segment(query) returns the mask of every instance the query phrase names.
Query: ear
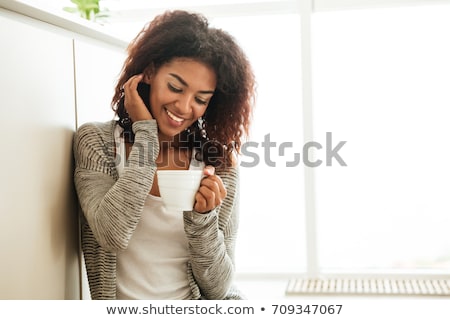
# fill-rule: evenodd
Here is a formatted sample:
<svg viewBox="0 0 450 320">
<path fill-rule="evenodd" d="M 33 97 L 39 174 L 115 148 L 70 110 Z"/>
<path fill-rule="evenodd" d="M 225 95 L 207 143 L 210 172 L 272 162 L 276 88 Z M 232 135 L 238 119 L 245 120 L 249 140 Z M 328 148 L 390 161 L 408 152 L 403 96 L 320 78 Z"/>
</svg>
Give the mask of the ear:
<svg viewBox="0 0 450 320">
<path fill-rule="evenodd" d="M 153 65 L 154 64 L 150 64 L 144 71 L 144 75 L 143 82 L 149 85 L 151 85 L 153 78 L 154 73 L 155 75 L 154 69 L 155 69 Z"/>
<path fill-rule="evenodd" d="M 152 81 L 152 76 L 151 76 L 147 73 L 145 73 L 143 78 L 143 82 L 149 85 L 151 85 Z"/>
</svg>

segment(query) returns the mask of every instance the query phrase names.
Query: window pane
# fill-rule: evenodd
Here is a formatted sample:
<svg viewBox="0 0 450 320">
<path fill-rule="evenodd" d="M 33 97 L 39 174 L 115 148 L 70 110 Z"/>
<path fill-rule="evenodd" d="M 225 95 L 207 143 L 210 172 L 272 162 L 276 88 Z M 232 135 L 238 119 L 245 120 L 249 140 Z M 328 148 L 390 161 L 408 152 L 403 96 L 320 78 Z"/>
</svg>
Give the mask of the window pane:
<svg viewBox="0 0 450 320">
<path fill-rule="evenodd" d="M 450 266 L 450 241 L 448 235 L 450 228 L 450 203 L 448 199 L 450 175 L 450 150 L 448 146 L 450 131 L 448 120 L 450 101 L 449 89 L 450 85 L 450 5 L 320 13 L 313 16 L 313 58 L 315 122 L 315 135 L 320 137 L 332 131 L 334 146 L 341 140 L 347 141 L 339 154 L 349 166 L 341 167 L 335 161 L 331 167 L 321 167 L 316 170 L 319 250 L 320 263 L 323 268 L 361 269 L 371 268 L 404 269 L 438 269 Z"/>
<path fill-rule="evenodd" d="M 257 104 L 252 129 L 252 135 L 247 143 L 247 156 L 243 155 L 241 168 L 241 219 L 237 249 L 237 270 L 241 272 L 298 272 L 305 269 L 305 252 L 303 182 L 303 167 L 301 163 L 288 168 L 286 162 L 294 161 L 295 153 L 301 153 L 302 132 L 300 44 L 300 31 L 299 14 L 246 17 L 224 18 L 214 20 L 214 25 L 228 31 L 236 37 L 246 52 L 254 68 L 258 84 Z M 285 142 L 293 144 L 286 144 L 284 155 L 279 152 L 279 146 Z M 262 143 L 270 139 L 273 146 L 270 148 Z M 259 158 L 258 164 L 255 156 Z"/>
</svg>

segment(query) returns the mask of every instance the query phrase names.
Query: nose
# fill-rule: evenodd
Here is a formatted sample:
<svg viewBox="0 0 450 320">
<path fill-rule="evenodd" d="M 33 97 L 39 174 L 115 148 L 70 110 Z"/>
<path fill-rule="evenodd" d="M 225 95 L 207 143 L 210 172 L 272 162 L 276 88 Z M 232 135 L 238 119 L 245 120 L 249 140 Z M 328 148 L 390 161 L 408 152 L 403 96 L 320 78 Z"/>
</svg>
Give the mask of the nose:
<svg viewBox="0 0 450 320">
<path fill-rule="evenodd" d="M 177 105 L 176 103 L 177 112 L 181 113 L 179 114 L 182 115 L 187 115 L 191 113 L 192 104 L 194 97 L 190 95 L 185 95 L 179 98 Z"/>
</svg>

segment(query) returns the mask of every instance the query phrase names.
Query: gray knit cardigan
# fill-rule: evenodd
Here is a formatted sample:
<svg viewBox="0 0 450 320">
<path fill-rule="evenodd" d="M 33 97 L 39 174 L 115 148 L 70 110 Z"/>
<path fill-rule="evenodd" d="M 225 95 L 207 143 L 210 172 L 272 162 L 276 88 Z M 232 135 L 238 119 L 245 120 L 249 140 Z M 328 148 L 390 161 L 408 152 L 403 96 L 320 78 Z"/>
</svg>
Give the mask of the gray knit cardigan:
<svg viewBox="0 0 450 320">
<path fill-rule="evenodd" d="M 128 243 L 140 219 L 146 197 L 150 191 L 156 170 L 155 162 L 159 149 L 157 124 L 155 120 L 146 120 L 133 123 L 135 139 L 124 173 L 119 177 L 116 168 L 116 161 L 114 137 L 115 121 L 103 123 L 90 123 L 82 125 L 75 134 L 74 141 L 75 170 L 74 175 L 75 185 L 81 209 L 82 247 L 92 299 L 116 299 L 116 253 L 127 248 Z M 243 299 L 243 295 L 233 286 L 234 264 L 234 251 L 238 222 L 238 167 L 215 171 L 223 181 L 227 191 L 227 196 L 219 207 L 206 214 L 201 214 L 194 211 L 185 211 L 183 215 L 185 232 L 188 240 L 189 258 L 187 269 L 193 299 L 208 299 L 212 300 L 231 299 Z"/>
</svg>

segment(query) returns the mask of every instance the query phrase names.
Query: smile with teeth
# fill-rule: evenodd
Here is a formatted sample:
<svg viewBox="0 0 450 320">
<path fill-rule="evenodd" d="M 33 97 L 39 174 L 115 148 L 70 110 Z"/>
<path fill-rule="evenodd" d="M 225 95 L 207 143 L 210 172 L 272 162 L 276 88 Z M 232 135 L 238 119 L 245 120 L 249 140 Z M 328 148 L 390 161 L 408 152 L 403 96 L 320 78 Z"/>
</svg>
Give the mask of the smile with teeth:
<svg viewBox="0 0 450 320">
<path fill-rule="evenodd" d="M 168 110 L 166 108 L 166 111 L 168 115 L 171 119 L 180 123 L 181 123 L 185 120 L 176 116 Z"/>
</svg>

